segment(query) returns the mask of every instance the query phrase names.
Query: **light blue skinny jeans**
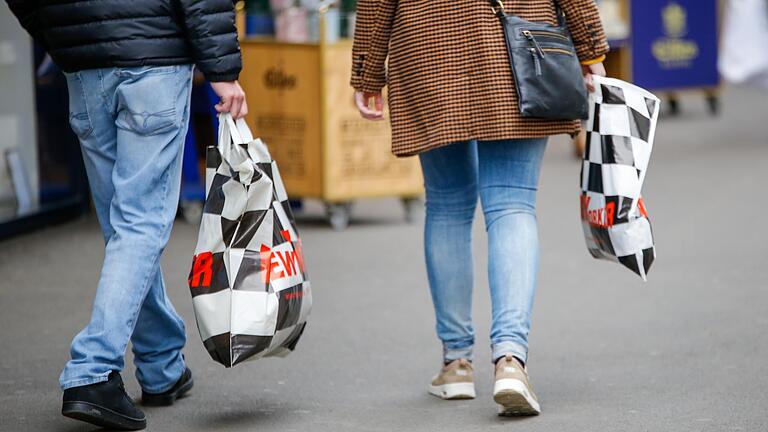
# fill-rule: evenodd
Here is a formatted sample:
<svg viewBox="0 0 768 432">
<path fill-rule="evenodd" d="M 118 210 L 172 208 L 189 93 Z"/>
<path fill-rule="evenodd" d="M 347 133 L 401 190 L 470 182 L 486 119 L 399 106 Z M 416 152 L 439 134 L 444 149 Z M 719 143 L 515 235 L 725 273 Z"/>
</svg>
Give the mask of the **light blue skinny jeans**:
<svg viewBox="0 0 768 432">
<path fill-rule="evenodd" d="M 60 377 L 60 386 L 64 389 L 106 381 L 110 372 L 123 370 L 125 352 L 130 339 L 135 359 L 137 380 L 144 390 L 151 393 L 165 392 L 177 382 L 186 367 L 181 351 L 186 341 L 184 324 L 167 297 L 160 267 L 160 256 L 169 238 L 179 199 L 182 152 L 188 124 L 192 73 L 192 65 L 93 69 L 67 75 L 70 103 L 70 124 L 79 139 L 96 211 L 106 243 L 104 260 L 89 323 L 72 341 L 71 356 Z"/>
<path fill-rule="evenodd" d="M 443 345 L 444 362 L 449 362 L 459 358 L 472 359 L 475 336 L 471 315 L 473 282 L 472 227 L 478 195 L 482 205 L 488 239 L 488 274 L 492 305 L 491 347 L 493 361 L 509 353 L 527 362 L 529 334 L 539 260 L 539 249 L 535 205 L 540 168 L 547 140 L 537 139 L 459 142 L 422 153 L 420 157 L 426 192 L 425 254 L 429 283 L 437 321 L 437 334 Z"/>
</svg>

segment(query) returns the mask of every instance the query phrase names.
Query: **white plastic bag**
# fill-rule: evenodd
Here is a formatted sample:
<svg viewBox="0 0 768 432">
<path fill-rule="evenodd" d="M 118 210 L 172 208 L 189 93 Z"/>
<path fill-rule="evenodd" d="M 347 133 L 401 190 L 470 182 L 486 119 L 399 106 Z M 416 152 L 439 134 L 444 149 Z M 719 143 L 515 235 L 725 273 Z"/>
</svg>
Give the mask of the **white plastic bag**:
<svg viewBox="0 0 768 432">
<path fill-rule="evenodd" d="M 266 147 L 259 139 L 254 140 L 244 120 L 234 121 L 229 114 L 219 116 L 219 147 L 209 147 L 206 160 L 206 199 L 189 284 L 199 331 L 205 346 L 212 358 L 228 368 L 249 358 L 286 355 L 294 348 L 304 329 L 312 304 L 312 297 L 297 229 L 279 172 Z"/>
<path fill-rule="evenodd" d="M 581 176 L 581 218 L 588 250 L 595 257 L 619 262 L 645 279 L 648 271 L 656 256 L 654 241 L 650 223 L 641 192 L 651 154 L 659 112 L 659 99 L 648 91 L 634 85 L 616 79 L 594 76 L 596 90 L 589 94 L 589 116 L 586 126 L 587 136 Z"/>
</svg>

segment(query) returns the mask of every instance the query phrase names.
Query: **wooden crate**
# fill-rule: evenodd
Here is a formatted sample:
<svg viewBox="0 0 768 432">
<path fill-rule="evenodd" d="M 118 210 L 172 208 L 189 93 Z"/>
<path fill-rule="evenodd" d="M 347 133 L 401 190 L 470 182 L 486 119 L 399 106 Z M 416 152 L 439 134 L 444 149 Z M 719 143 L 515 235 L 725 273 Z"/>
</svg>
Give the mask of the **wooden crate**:
<svg viewBox="0 0 768 432">
<path fill-rule="evenodd" d="M 414 199 L 422 194 L 422 178 L 417 158 L 399 159 L 391 154 L 389 121 L 374 122 L 361 118 L 354 104 L 352 89 L 348 85 L 351 66 L 351 43 L 346 40 L 331 44 L 305 44 L 283 43 L 267 40 L 251 39 L 241 42 L 244 66 L 240 79 L 249 101 L 248 123 L 253 127 L 254 135 L 262 138 L 278 163 L 289 195 L 296 198 L 316 198 L 328 203 L 343 203 L 362 198 L 391 196 Z"/>
</svg>

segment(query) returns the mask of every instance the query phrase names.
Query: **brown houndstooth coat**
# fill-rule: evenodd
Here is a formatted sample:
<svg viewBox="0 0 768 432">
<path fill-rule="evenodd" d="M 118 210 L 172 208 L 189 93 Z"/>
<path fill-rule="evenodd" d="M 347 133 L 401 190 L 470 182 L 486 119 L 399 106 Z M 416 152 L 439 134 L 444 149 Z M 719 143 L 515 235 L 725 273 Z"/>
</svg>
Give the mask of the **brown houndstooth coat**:
<svg viewBox="0 0 768 432">
<path fill-rule="evenodd" d="M 356 29 L 354 37 L 351 86 L 356 90 L 376 93 L 387 85 L 392 131 L 393 152 L 399 156 L 409 156 L 451 143 L 473 139 L 492 140 L 540 137 L 578 132 L 579 123 L 574 121 L 552 121 L 521 117 L 501 25 L 492 11 L 488 0 L 358 0 Z M 573 37 L 579 59 L 583 62 L 599 58 L 609 50 L 594 0 L 559 0 Z M 505 4 L 508 12 L 532 21 L 557 23 L 553 0 L 513 0 Z"/>
</svg>

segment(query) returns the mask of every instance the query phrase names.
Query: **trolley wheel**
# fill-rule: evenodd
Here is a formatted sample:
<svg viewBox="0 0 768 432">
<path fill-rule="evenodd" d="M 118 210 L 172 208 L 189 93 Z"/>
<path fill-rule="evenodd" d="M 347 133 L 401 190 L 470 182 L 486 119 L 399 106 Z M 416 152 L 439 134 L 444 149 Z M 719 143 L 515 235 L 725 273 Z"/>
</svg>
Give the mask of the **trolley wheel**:
<svg viewBox="0 0 768 432">
<path fill-rule="evenodd" d="M 200 224 L 203 212 L 203 203 L 199 201 L 182 201 L 181 204 L 182 215 L 185 221 L 190 224 Z"/>
<path fill-rule="evenodd" d="M 423 204 L 422 200 L 418 198 L 407 197 L 401 199 L 404 208 L 405 214 L 405 219 L 407 223 L 414 223 L 418 221 L 420 213 L 423 209 Z"/>
<path fill-rule="evenodd" d="M 332 228 L 337 231 L 345 230 L 348 226 L 350 221 L 351 215 L 352 203 L 348 202 L 344 202 L 342 203 L 326 203 L 326 214 Z"/>
<path fill-rule="evenodd" d="M 671 116 L 676 116 L 680 114 L 680 105 L 679 100 L 675 97 L 670 97 L 668 101 L 669 105 L 669 112 Z"/>
<path fill-rule="evenodd" d="M 712 116 L 717 116 L 720 112 L 720 100 L 718 96 L 713 94 L 709 94 L 706 96 L 706 100 L 709 111 Z"/>
</svg>

